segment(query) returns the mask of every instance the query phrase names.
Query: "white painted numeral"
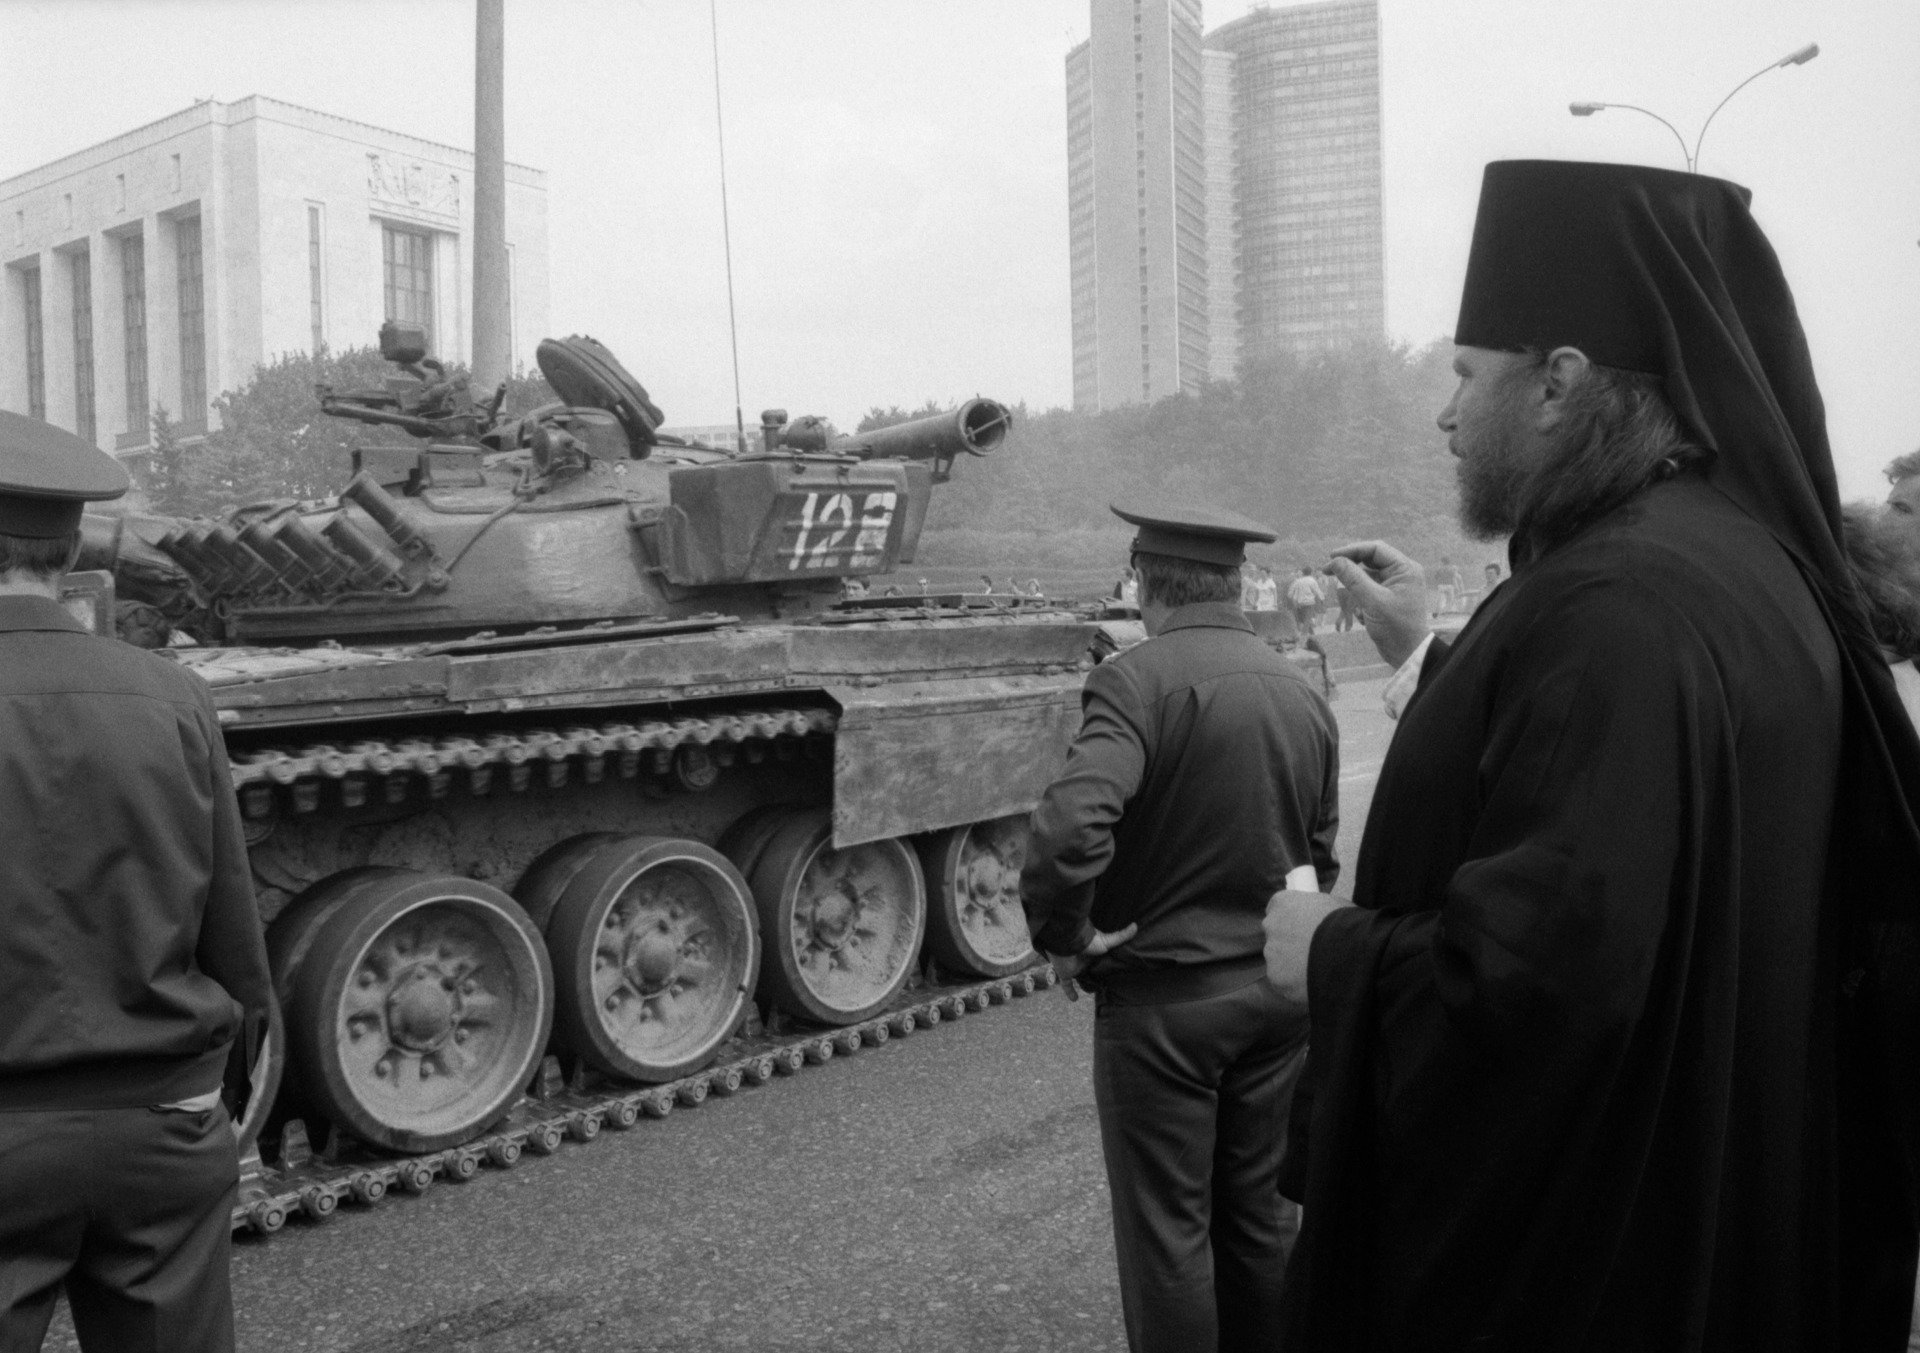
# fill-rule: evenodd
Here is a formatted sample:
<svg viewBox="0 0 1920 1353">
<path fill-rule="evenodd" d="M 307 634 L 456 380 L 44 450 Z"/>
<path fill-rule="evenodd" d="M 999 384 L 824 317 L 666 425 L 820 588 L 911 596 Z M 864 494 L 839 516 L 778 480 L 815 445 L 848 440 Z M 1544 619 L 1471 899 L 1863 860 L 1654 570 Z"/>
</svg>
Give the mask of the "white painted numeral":
<svg viewBox="0 0 1920 1353">
<path fill-rule="evenodd" d="M 898 494 L 889 491 L 865 494 L 856 524 L 853 495 L 842 493 L 825 496 L 808 492 L 802 506 L 799 526 L 787 565 L 789 571 L 839 568 L 841 561 L 840 551 L 850 535 L 854 536 L 849 560 L 852 567 L 873 567 L 883 561 Z"/>
</svg>

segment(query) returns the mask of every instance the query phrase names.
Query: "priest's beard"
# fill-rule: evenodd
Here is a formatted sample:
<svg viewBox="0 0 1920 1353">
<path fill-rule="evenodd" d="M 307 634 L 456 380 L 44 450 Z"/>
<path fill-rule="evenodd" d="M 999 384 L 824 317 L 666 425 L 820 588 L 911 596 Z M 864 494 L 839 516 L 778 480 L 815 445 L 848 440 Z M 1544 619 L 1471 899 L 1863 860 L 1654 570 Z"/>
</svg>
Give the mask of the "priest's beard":
<svg viewBox="0 0 1920 1353">
<path fill-rule="evenodd" d="M 1545 358 L 1533 363 L 1521 363 L 1505 373 L 1475 447 L 1468 448 L 1458 467 L 1461 524 L 1473 538 L 1485 540 L 1511 534 L 1510 556 L 1516 569 L 1545 553 L 1655 483 L 1707 458 L 1707 453 L 1687 438 L 1656 377 L 1594 364 L 1567 394 L 1566 417 L 1542 439 L 1527 436 L 1529 377 L 1537 377 Z"/>
<path fill-rule="evenodd" d="M 1465 534 L 1476 540 L 1495 540 L 1512 534 L 1519 519 L 1524 491 L 1531 478 L 1537 452 L 1528 443 L 1526 393 L 1541 364 L 1521 362 L 1501 374 L 1491 396 L 1491 405 L 1461 447 L 1456 469 L 1459 494 L 1459 516 Z"/>
</svg>

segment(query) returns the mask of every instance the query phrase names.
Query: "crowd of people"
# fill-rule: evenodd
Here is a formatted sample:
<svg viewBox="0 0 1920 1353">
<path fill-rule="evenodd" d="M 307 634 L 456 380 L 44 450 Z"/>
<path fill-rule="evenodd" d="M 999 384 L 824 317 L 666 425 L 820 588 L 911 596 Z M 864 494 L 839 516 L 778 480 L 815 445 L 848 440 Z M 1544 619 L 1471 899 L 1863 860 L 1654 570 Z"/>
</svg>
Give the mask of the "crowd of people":
<svg viewBox="0 0 1920 1353">
<path fill-rule="evenodd" d="M 1249 561 L 1241 563 L 1239 606 L 1245 613 L 1276 612 L 1286 609 L 1301 636 L 1311 637 L 1324 626 L 1335 632 L 1350 632 L 1361 624 L 1357 595 L 1327 566 L 1303 565 L 1283 587 L 1270 567 Z M 1477 588 L 1464 585 L 1461 570 L 1444 555 L 1437 566 L 1426 573 L 1430 588 L 1431 615 L 1435 619 L 1458 618 L 1471 613 L 1502 579 L 1502 566 L 1497 562 L 1487 562 Z M 1137 570 L 1129 566 L 1110 590 L 1109 597 L 1128 605 L 1137 605 L 1139 592 Z"/>
</svg>

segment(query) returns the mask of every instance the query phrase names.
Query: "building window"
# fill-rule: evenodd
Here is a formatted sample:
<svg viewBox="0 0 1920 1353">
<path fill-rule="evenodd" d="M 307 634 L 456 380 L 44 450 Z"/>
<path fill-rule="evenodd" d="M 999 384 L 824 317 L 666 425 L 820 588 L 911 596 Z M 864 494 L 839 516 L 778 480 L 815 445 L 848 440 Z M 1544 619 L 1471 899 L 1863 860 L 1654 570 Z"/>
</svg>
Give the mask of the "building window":
<svg viewBox="0 0 1920 1353">
<path fill-rule="evenodd" d="M 146 434 L 149 422 L 149 396 L 147 376 L 147 339 L 143 237 L 137 234 L 123 237 L 120 241 L 125 351 L 126 431 L 131 434 Z"/>
<path fill-rule="evenodd" d="M 384 228 L 384 268 L 385 318 L 403 323 L 419 324 L 425 332 L 428 351 L 433 351 L 432 237 L 429 233 L 406 230 L 389 225 Z"/>
<path fill-rule="evenodd" d="M 43 421 L 46 417 L 45 364 L 41 277 L 39 268 L 24 270 L 23 279 L 24 287 L 25 348 L 27 365 L 29 416 Z"/>
<path fill-rule="evenodd" d="M 204 429 L 207 405 L 204 297 L 202 262 L 202 231 L 200 218 L 196 216 L 177 221 L 176 228 L 181 394 L 181 417 L 183 425 L 197 430 Z"/>
<path fill-rule="evenodd" d="M 311 351 L 317 356 L 325 346 L 324 327 L 322 252 L 322 214 L 320 205 L 309 204 L 307 208 L 309 264 Z"/>
<path fill-rule="evenodd" d="M 91 305 L 90 251 L 82 248 L 71 255 L 73 346 L 75 393 L 75 433 L 89 443 L 97 440 L 95 409 L 93 334 Z"/>
</svg>

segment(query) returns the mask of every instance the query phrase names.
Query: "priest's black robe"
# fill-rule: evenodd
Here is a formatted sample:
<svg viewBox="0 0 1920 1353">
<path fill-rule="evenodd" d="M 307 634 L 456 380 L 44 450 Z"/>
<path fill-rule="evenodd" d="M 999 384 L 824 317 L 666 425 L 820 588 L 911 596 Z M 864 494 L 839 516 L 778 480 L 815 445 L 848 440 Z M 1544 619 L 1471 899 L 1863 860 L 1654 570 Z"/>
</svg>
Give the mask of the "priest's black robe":
<svg viewBox="0 0 1920 1353">
<path fill-rule="evenodd" d="M 1825 865 L 1842 758 L 1843 669 L 1833 634 L 1798 567 L 1770 533 L 1697 475 L 1659 484 L 1523 570 L 1483 604 L 1449 652 L 1436 643 L 1385 760 L 1358 859 L 1355 902 L 1319 927 L 1310 950 L 1311 1051 L 1289 1187 L 1306 1205 L 1278 1347 L 1315 1353 L 1384 1349 L 1733 1351 L 1833 1347 L 1837 940 Z"/>
</svg>

